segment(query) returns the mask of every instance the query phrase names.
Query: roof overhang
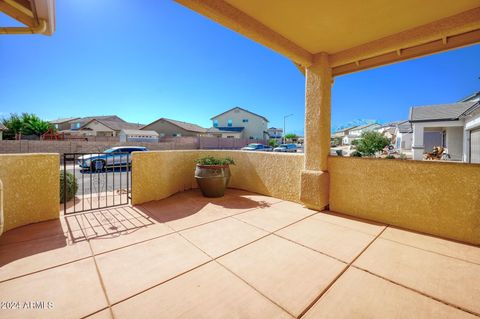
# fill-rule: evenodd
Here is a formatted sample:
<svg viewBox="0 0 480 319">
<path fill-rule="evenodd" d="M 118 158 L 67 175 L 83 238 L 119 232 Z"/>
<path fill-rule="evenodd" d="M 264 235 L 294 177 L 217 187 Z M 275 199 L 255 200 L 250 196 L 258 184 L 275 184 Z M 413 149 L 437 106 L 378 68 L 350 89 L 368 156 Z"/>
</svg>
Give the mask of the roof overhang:
<svg viewBox="0 0 480 319">
<path fill-rule="evenodd" d="M 0 27 L 0 34 L 35 34 L 52 35 L 55 30 L 55 0 L 0 0 L 0 11 L 14 19 L 25 25 L 25 27 Z"/>
<path fill-rule="evenodd" d="M 335 1 L 255 0 L 175 0 L 181 4 L 243 35 L 268 47 L 292 60 L 301 70 L 313 64 L 321 53 L 327 53 L 333 75 L 341 75 L 461 47 L 480 42 L 480 2 L 476 0 L 405 0 L 401 1 L 373 0 L 358 1 L 354 0 Z"/>
</svg>

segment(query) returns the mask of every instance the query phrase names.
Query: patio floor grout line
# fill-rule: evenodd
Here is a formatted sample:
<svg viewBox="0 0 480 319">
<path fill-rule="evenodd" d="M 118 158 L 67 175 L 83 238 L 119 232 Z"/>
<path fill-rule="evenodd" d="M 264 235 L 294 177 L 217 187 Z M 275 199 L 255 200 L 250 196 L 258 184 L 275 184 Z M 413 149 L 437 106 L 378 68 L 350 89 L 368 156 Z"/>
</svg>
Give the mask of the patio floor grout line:
<svg viewBox="0 0 480 319">
<path fill-rule="evenodd" d="M 477 262 L 471 261 L 457 257 L 452 256 L 437 252 L 432 250 L 426 249 L 409 244 L 405 243 L 395 240 L 383 237 L 381 239 L 396 243 L 405 246 L 410 247 L 415 249 L 420 250 L 434 254 L 464 262 L 480 266 L 480 262 Z"/>
<path fill-rule="evenodd" d="M 480 313 L 477 313 L 471 310 L 463 308 L 463 307 L 450 303 L 441 299 L 437 297 L 432 296 L 426 293 L 400 283 L 386 277 L 377 274 L 373 272 L 356 265 L 352 265 L 351 267 L 367 273 L 383 280 L 384 280 L 401 287 L 419 294 L 436 301 L 448 306 L 476 316 L 480 318 Z"/>
<path fill-rule="evenodd" d="M 179 235 L 195 247 L 211 258 L 211 261 L 214 262 L 221 267 L 239 279 L 262 296 L 280 308 L 293 317 L 296 317 L 287 310 L 276 302 L 271 299 L 253 286 L 245 280 L 231 270 L 229 269 L 217 260 L 219 258 L 235 251 L 242 248 L 254 243 L 268 236 L 272 235 L 272 233 L 268 233 L 264 236 L 253 241 L 241 247 L 239 247 L 221 256 L 215 258 L 209 254 L 199 247 L 197 245 L 181 234 L 179 232 Z"/>
<path fill-rule="evenodd" d="M 115 319 L 115 317 L 113 313 L 112 306 L 111 302 L 108 296 L 104 281 L 102 276 L 97 262 L 92 247 L 90 243 L 90 240 L 88 240 L 88 243 L 95 267 L 98 278 L 100 282 L 101 287 L 107 302 L 108 308 L 113 319 Z"/>
<path fill-rule="evenodd" d="M 347 264 L 345 268 L 336 276 L 322 292 L 322 293 L 313 300 L 303 311 L 297 318 L 301 318 L 318 302 L 343 275 L 353 264 L 375 241 L 379 238 L 388 227 L 388 225 L 387 225 L 369 242 L 351 262 Z"/>
</svg>

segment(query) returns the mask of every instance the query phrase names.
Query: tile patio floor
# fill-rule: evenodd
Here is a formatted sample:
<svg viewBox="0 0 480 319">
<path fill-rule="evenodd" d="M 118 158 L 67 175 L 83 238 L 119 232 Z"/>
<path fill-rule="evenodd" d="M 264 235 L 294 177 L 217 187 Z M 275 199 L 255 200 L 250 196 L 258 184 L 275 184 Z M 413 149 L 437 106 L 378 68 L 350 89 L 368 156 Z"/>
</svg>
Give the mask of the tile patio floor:
<svg viewBox="0 0 480 319">
<path fill-rule="evenodd" d="M 52 309 L 0 310 L 0 318 L 293 318 L 480 318 L 480 248 L 423 235 L 331 213 L 308 210 L 298 204 L 236 190 L 229 190 L 224 199 L 204 199 L 197 190 L 177 194 L 164 200 L 133 207 L 126 206 L 63 217 L 59 220 L 35 224 L 10 231 L 0 237 L 0 302 L 12 301 L 10 305 L 23 307 L 25 302 L 52 302 Z"/>
</svg>

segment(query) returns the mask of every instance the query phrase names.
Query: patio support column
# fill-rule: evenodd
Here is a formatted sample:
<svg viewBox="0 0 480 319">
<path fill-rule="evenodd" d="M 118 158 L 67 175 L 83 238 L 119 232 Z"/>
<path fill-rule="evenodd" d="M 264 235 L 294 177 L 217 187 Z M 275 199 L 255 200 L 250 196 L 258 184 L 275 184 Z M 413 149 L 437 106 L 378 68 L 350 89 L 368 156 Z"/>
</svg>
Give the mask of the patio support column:
<svg viewBox="0 0 480 319">
<path fill-rule="evenodd" d="M 301 178 L 301 200 L 307 207 L 319 210 L 323 210 L 328 205 L 329 195 L 329 178 L 327 161 L 330 150 L 331 126 L 331 99 L 332 71 L 328 59 L 328 54 L 324 53 L 320 53 L 315 56 L 315 61 L 311 66 L 306 68 L 305 124 L 305 139 L 304 143 L 305 161 L 304 168 Z"/>
<path fill-rule="evenodd" d="M 423 159 L 424 147 L 424 126 L 419 123 L 414 123 L 413 126 L 413 143 L 412 147 L 413 155 L 413 160 L 421 160 Z"/>
</svg>

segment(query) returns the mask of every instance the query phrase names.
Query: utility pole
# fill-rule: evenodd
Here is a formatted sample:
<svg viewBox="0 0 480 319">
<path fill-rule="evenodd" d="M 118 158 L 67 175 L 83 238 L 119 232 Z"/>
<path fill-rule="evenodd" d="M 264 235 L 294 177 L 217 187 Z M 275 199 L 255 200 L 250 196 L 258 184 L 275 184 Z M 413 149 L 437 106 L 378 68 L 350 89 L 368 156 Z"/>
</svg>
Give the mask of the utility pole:
<svg viewBox="0 0 480 319">
<path fill-rule="evenodd" d="M 286 132 L 286 118 L 287 118 L 294 115 L 295 114 L 288 114 L 290 115 L 285 115 L 284 118 L 283 133 L 283 144 L 285 144 L 286 140 L 285 136 Z"/>
</svg>

